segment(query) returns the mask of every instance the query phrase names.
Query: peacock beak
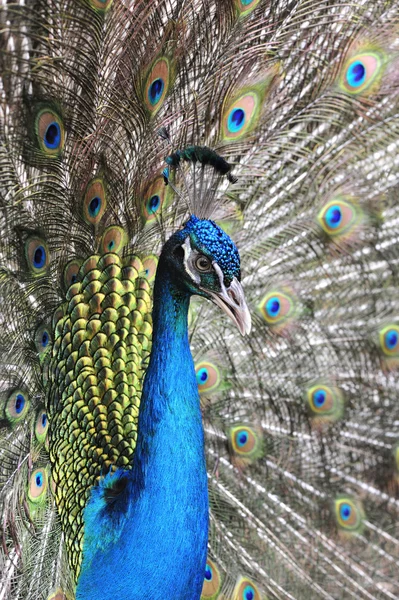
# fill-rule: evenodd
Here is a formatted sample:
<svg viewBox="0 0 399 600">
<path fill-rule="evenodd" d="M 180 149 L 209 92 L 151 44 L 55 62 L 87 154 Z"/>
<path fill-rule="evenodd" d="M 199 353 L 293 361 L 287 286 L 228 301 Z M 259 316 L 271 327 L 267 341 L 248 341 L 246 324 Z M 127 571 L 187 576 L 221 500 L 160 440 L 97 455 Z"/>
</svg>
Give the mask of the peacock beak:
<svg viewBox="0 0 399 600">
<path fill-rule="evenodd" d="M 240 282 L 234 277 L 229 287 L 226 288 L 223 281 L 223 274 L 219 266 L 214 261 L 213 266 L 219 277 L 221 290 L 220 292 L 205 290 L 213 302 L 221 308 L 232 320 L 236 325 L 242 335 L 250 334 L 251 329 L 251 316 L 245 300 L 244 292 Z"/>
</svg>

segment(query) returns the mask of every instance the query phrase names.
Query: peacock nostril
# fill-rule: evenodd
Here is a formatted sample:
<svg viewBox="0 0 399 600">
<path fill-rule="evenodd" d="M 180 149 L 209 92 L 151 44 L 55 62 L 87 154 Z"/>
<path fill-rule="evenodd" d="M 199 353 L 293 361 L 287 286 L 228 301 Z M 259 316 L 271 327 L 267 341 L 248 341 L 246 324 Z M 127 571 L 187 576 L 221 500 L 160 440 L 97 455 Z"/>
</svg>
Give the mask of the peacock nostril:
<svg viewBox="0 0 399 600">
<path fill-rule="evenodd" d="M 240 303 L 239 302 L 239 299 L 237 297 L 235 293 L 232 289 L 228 289 L 227 292 L 228 295 L 231 300 L 236 304 Z"/>
</svg>

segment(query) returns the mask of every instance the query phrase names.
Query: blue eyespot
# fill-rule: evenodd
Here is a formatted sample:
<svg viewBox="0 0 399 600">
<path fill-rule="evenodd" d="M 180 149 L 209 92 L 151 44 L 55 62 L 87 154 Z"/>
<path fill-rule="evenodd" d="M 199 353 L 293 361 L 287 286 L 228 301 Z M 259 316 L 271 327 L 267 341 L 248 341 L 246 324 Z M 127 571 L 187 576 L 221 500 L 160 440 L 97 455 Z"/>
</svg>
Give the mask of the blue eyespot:
<svg viewBox="0 0 399 600">
<path fill-rule="evenodd" d="M 266 310 L 268 314 L 270 317 L 274 317 L 278 316 L 281 307 L 280 300 L 276 297 L 272 297 L 267 301 L 266 306 Z"/>
<path fill-rule="evenodd" d="M 243 596 L 244 600 L 253 600 L 255 597 L 255 591 L 253 587 L 249 585 L 247 585 L 244 590 L 243 592 Z"/>
<path fill-rule="evenodd" d="M 36 486 L 39 488 L 43 486 L 43 475 L 41 471 L 38 471 L 36 474 L 35 478 Z"/>
<path fill-rule="evenodd" d="M 87 186 L 84 194 L 82 207 L 83 217 L 86 222 L 91 225 L 96 225 L 99 223 L 105 212 L 107 204 L 107 195 L 104 181 L 102 177 L 99 176 L 92 179 Z"/>
<path fill-rule="evenodd" d="M 335 508 L 338 527 L 349 533 L 361 532 L 365 517 L 361 501 L 358 499 L 346 497 L 338 497 L 335 501 Z"/>
<path fill-rule="evenodd" d="M 93 197 L 89 204 L 89 213 L 91 217 L 95 217 L 99 214 L 101 207 L 101 200 L 98 196 L 94 196 L 96 197 Z"/>
<path fill-rule="evenodd" d="M 332 205 L 327 211 L 325 215 L 325 219 L 328 227 L 332 228 L 333 229 L 337 228 L 340 224 L 342 220 L 342 213 L 341 208 L 337 205 Z"/>
<path fill-rule="evenodd" d="M 102 237 L 100 248 L 101 248 L 103 252 L 110 252 L 119 253 L 127 242 L 128 238 L 123 228 L 116 225 L 112 225 L 106 229 Z"/>
<path fill-rule="evenodd" d="M 149 100 L 152 105 L 154 105 L 158 103 L 162 95 L 164 88 L 164 81 L 160 78 L 156 78 L 151 84 L 148 91 Z"/>
<path fill-rule="evenodd" d="M 354 61 L 349 67 L 346 74 L 346 78 L 348 83 L 351 87 L 358 87 L 362 85 L 365 81 L 366 77 L 366 69 L 362 62 L 358 61 Z"/>
<path fill-rule="evenodd" d="M 340 510 L 340 516 L 343 521 L 347 521 L 350 518 L 352 510 L 350 505 L 346 503 L 342 503 L 339 510 Z"/>
<path fill-rule="evenodd" d="M 213 576 L 212 575 L 212 571 L 211 567 L 207 564 L 205 568 L 205 578 L 207 581 L 211 581 Z"/>
<path fill-rule="evenodd" d="M 77 279 L 77 275 L 76 274 L 72 275 L 72 276 L 70 280 L 71 285 L 72 284 L 76 283 Z"/>
<path fill-rule="evenodd" d="M 61 131 L 60 126 L 55 120 L 48 125 L 44 135 L 44 142 L 46 147 L 51 150 L 57 149 L 60 145 L 61 141 Z"/>
<path fill-rule="evenodd" d="M 22 391 L 18 389 L 11 392 L 7 400 L 5 407 L 5 415 L 10 424 L 13 425 L 21 421 L 22 419 L 27 413 L 29 409 L 29 396 Z"/>
<path fill-rule="evenodd" d="M 379 336 L 381 348 L 385 354 L 392 358 L 399 357 L 399 325 L 389 323 L 379 331 Z"/>
<path fill-rule="evenodd" d="M 35 236 L 30 236 L 25 243 L 25 254 L 27 265 L 34 275 L 43 275 L 48 265 L 49 259 L 49 253 L 46 242 L 42 239 Z"/>
<path fill-rule="evenodd" d="M 62 120 L 56 112 L 49 108 L 44 108 L 38 112 L 35 119 L 35 133 L 37 137 L 37 141 L 42 152 L 44 152 L 46 156 L 56 156 L 63 149 L 64 143 L 64 129 Z"/>
<path fill-rule="evenodd" d="M 42 336 L 41 343 L 41 344 L 43 348 L 47 347 L 47 346 L 49 342 L 49 336 L 47 332 L 48 331 L 44 331 Z"/>
<path fill-rule="evenodd" d="M 318 407 L 322 407 L 326 400 L 327 395 L 325 391 L 320 389 L 320 390 L 315 391 L 313 396 L 314 402 L 314 404 Z"/>
<path fill-rule="evenodd" d="M 197 377 L 197 381 L 199 385 L 202 385 L 206 383 L 209 377 L 208 371 L 206 368 L 202 368 L 200 369 L 199 369 L 196 375 Z"/>
<path fill-rule="evenodd" d="M 243 445 L 244 447 L 248 440 L 248 433 L 244 431 L 243 431 L 239 433 L 236 438 L 238 446 L 242 447 Z"/>
<path fill-rule="evenodd" d="M 396 330 L 392 329 L 386 332 L 385 336 L 385 340 L 386 346 L 388 350 L 393 350 L 396 346 L 398 343 L 399 338 L 398 333 Z"/>
<path fill-rule="evenodd" d="M 228 443 L 233 454 L 244 458 L 250 460 L 258 458 L 261 454 L 261 450 L 262 442 L 256 430 L 246 425 L 237 425 L 230 428 L 228 436 Z"/>
<path fill-rule="evenodd" d="M 158 209 L 160 205 L 161 200 L 159 195 L 155 194 L 148 200 L 147 205 L 148 213 L 155 213 Z"/>
<path fill-rule="evenodd" d="M 23 411 L 25 404 L 25 399 L 23 395 L 21 394 L 17 394 L 15 402 L 15 411 L 18 415 L 19 414 Z"/>
<path fill-rule="evenodd" d="M 31 474 L 29 482 L 28 493 L 29 500 L 34 504 L 38 505 L 37 504 L 42 502 L 45 500 L 48 480 L 47 472 L 44 468 L 43 470 L 39 468 L 34 470 Z"/>
<path fill-rule="evenodd" d="M 35 268 L 39 269 L 43 267 L 45 265 L 46 261 L 46 253 L 45 248 L 41 245 L 39 245 L 36 249 L 34 253 L 33 260 L 33 264 Z"/>
<path fill-rule="evenodd" d="M 234 133 L 241 130 L 245 123 L 245 111 L 241 108 L 234 108 L 230 113 L 228 117 L 228 127 L 229 131 Z"/>
<path fill-rule="evenodd" d="M 46 443 L 46 438 L 48 426 L 48 419 L 47 415 L 44 410 L 40 410 L 37 415 L 34 431 L 36 439 L 40 444 Z M 36 475 L 35 473 L 31 478 L 35 479 Z"/>
</svg>

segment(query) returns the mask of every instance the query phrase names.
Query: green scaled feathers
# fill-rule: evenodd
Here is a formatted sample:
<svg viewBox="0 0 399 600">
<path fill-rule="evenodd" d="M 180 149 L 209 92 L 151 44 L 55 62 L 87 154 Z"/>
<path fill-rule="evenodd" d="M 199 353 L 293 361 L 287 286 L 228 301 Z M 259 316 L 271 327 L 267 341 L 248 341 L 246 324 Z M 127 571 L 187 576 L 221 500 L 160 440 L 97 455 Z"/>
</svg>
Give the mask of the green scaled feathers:
<svg viewBox="0 0 399 600">
<path fill-rule="evenodd" d="M 137 257 L 129 256 L 122 261 L 115 253 L 101 256 L 93 255 L 84 262 L 66 295 L 67 303 L 58 308 L 53 319 L 54 341 L 50 366 L 47 402 L 51 424 L 50 457 L 57 466 L 53 469 L 54 493 L 64 530 L 71 563 L 77 574 L 81 559 L 83 528 L 82 509 L 87 501 L 89 492 L 100 476 L 118 467 L 130 467 L 137 438 L 137 427 L 143 372 L 151 347 L 151 305 L 150 288 L 146 278 L 142 277 L 143 265 Z M 79 438 L 79 456 L 70 452 L 71 440 Z"/>
</svg>

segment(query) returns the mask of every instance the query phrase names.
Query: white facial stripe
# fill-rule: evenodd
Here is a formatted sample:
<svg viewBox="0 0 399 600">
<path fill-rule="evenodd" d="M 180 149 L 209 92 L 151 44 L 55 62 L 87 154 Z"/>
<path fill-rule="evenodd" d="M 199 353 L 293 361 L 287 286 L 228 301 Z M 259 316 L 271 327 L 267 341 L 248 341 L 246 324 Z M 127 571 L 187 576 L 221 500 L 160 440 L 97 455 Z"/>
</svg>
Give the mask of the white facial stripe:
<svg viewBox="0 0 399 600">
<path fill-rule="evenodd" d="M 193 262 L 192 259 L 193 250 L 192 250 L 189 237 L 187 237 L 184 242 L 182 246 L 184 253 L 184 265 L 186 272 L 191 278 L 195 283 L 200 284 L 200 275 L 196 272 L 191 269 L 190 264 Z"/>
<path fill-rule="evenodd" d="M 223 273 L 220 267 L 216 261 L 214 261 L 213 260 L 212 265 L 219 279 L 220 286 L 223 293 L 227 292 L 224 284 L 224 278 Z"/>
</svg>

